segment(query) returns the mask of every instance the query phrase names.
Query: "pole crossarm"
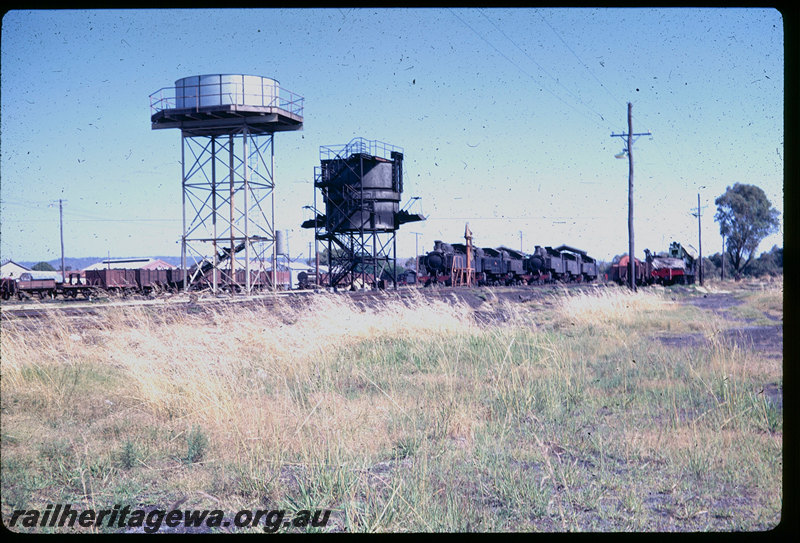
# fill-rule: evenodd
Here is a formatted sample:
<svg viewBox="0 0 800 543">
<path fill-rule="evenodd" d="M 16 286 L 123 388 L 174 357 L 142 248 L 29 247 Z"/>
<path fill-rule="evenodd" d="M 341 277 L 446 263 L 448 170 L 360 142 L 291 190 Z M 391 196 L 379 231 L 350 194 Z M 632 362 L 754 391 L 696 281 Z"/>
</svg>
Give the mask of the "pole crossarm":
<svg viewBox="0 0 800 543">
<path fill-rule="evenodd" d="M 632 134 L 624 133 L 616 134 L 612 133 L 610 137 L 618 137 L 622 138 L 625 144 L 624 151 L 629 153 L 628 145 L 629 135 L 632 140 L 631 144 L 636 141 L 637 138 L 641 136 L 650 136 L 653 134 L 649 132 L 642 133 L 630 133 Z"/>
<path fill-rule="evenodd" d="M 700 206 L 700 194 L 698 191 L 697 198 L 697 206 L 696 211 L 690 213 L 692 216 L 698 219 L 698 234 L 699 254 L 697 267 L 698 279 L 700 285 L 703 286 L 704 283 L 702 253 L 702 229 L 701 224 L 702 210 L 709 206 Z"/>
</svg>

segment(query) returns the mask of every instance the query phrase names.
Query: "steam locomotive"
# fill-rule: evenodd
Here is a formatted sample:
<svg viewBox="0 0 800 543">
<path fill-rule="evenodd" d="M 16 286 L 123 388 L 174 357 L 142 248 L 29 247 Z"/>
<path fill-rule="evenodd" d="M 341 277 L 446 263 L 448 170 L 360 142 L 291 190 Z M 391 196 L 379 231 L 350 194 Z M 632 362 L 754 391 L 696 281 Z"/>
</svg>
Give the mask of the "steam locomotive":
<svg viewBox="0 0 800 543">
<path fill-rule="evenodd" d="M 588 282 L 597 279 L 597 262 L 584 251 L 564 245 L 555 248 L 536 246 L 534 253 L 529 255 L 506 247 L 489 248 L 472 247 L 469 255 L 465 244 L 450 244 L 437 240 L 432 251 L 419 257 L 420 281 L 426 286 L 439 283 L 451 285 L 458 270 L 468 269 L 473 271 L 477 285 L 505 285 L 538 284 L 553 282 Z"/>
</svg>

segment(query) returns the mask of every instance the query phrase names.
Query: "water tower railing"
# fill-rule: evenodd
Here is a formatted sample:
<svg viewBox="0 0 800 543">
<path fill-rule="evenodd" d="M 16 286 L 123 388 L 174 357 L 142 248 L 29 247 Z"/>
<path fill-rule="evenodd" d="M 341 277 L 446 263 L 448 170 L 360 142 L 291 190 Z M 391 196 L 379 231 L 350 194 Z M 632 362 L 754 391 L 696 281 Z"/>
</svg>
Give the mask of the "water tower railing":
<svg viewBox="0 0 800 543">
<path fill-rule="evenodd" d="M 320 147 L 320 159 L 325 160 L 340 159 L 344 160 L 355 154 L 364 154 L 384 158 L 391 158 L 391 152 L 398 152 L 402 153 L 403 149 L 387 143 L 375 140 L 367 140 L 361 137 L 352 139 L 347 145 L 323 146 Z"/>
<path fill-rule="evenodd" d="M 303 117 L 304 97 L 278 86 L 261 87 L 261 92 L 245 92 L 244 85 L 238 83 L 224 82 L 186 87 L 165 87 L 151 94 L 150 99 L 151 115 L 166 110 L 179 109 L 193 109 L 197 111 L 207 106 L 200 106 L 204 102 L 211 102 L 211 107 L 218 105 L 246 105 L 275 108 Z M 183 108 L 177 108 L 179 100 L 183 102 Z"/>
</svg>

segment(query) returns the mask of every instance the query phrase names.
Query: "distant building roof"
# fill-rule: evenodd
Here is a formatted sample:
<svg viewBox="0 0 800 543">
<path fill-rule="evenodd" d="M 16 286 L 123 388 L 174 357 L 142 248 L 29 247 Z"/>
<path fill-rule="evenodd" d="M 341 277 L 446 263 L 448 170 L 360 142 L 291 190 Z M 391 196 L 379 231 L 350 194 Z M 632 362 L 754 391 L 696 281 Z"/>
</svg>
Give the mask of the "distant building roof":
<svg viewBox="0 0 800 543">
<path fill-rule="evenodd" d="M 84 271 L 90 270 L 113 269 L 175 269 L 176 267 L 160 259 L 144 258 L 131 258 L 129 259 L 113 259 L 100 261 L 87 267 Z"/>
</svg>

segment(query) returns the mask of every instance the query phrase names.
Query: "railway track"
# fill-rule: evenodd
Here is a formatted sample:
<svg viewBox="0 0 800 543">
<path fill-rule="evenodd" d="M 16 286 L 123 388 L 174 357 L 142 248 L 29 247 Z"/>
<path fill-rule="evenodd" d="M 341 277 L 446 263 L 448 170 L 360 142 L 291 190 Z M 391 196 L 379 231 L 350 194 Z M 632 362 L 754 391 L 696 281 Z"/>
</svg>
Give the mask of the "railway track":
<svg viewBox="0 0 800 543">
<path fill-rule="evenodd" d="M 70 317 L 76 317 L 92 315 L 99 315 L 111 309 L 122 308 L 155 308 L 169 310 L 193 312 L 203 308 L 210 308 L 235 304 L 259 304 L 267 306 L 274 304 L 276 300 L 289 296 L 299 296 L 311 294 L 309 292 L 295 291 L 291 293 L 281 293 L 265 295 L 216 297 L 212 298 L 193 295 L 181 295 L 168 298 L 146 299 L 99 300 L 91 302 L 83 301 L 62 300 L 44 301 L 37 303 L 5 304 L 0 306 L 0 317 L 2 321 L 43 318 L 56 315 Z"/>
<path fill-rule="evenodd" d="M 227 296 L 211 297 L 193 294 L 176 296 L 168 298 L 146 299 L 101 300 L 89 302 L 81 300 L 57 300 L 28 303 L 5 303 L 0 306 L 0 321 L 5 322 L 42 319 L 49 317 L 100 317 L 109 310 L 121 308 L 150 308 L 169 311 L 195 313 L 236 305 L 249 308 L 258 307 L 268 308 L 282 301 L 301 303 L 319 294 L 313 290 L 292 291 L 246 296 Z M 524 302 L 564 289 L 604 288 L 602 283 L 571 283 L 561 284 L 501 287 L 451 287 L 439 286 L 432 288 L 402 287 L 397 290 L 375 291 L 341 291 L 334 295 L 345 296 L 357 303 L 368 305 L 382 300 L 396 298 L 403 300 L 418 296 L 436 299 L 455 299 L 475 307 L 481 305 L 489 296 Z"/>
</svg>

